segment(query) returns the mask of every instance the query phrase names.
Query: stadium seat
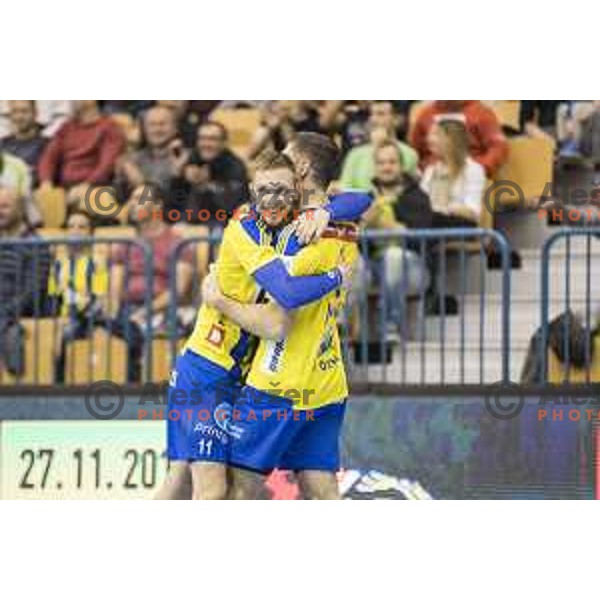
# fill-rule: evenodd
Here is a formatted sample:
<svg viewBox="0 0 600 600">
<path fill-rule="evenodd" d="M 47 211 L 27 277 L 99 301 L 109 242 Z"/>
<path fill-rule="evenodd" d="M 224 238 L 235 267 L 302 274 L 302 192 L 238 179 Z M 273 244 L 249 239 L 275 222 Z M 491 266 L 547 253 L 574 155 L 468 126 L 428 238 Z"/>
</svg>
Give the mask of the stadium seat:
<svg viewBox="0 0 600 600">
<path fill-rule="evenodd" d="M 53 319 L 24 319 L 20 321 L 25 333 L 25 370 L 22 376 L 16 377 L 10 374 L 4 369 L 0 369 L 0 385 L 50 385 L 54 383 L 54 363 L 55 351 L 60 341 L 60 329 L 57 325 L 57 321 Z"/>
<path fill-rule="evenodd" d="M 496 115 L 502 126 L 518 131 L 520 130 L 520 119 L 521 101 L 517 100 L 493 100 L 489 101 L 484 101 L 484 103 L 489 105 L 495 111 Z"/>
<path fill-rule="evenodd" d="M 569 371 L 567 381 L 567 370 L 564 364 L 560 361 L 552 350 L 549 349 L 547 359 L 547 379 L 549 383 L 556 384 L 563 384 L 567 382 L 572 384 L 587 383 L 587 370 L 572 368 Z M 600 383 L 600 336 L 594 337 L 594 357 L 589 372 L 589 379 L 590 383 Z"/>
<path fill-rule="evenodd" d="M 154 339 L 152 342 L 152 373 L 151 378 L 152 382 L 157 383 L 169 380 L 171 369 L 174 362 L 175 358 L 172 354 L 172 344 L 170 340 L 166 339 Z M 179 340 L 176 344 L 176 351 L 179 352 L 183 346 L 184 340 Z M 147 365 L 146 360 L 142 368 L 142 372 L 145 376 Z"/>
<path fill-rule="evenodd" d="M 39 189 L 35 191 L 34 196 L 42 214 L 43 223 L 45 227 L 58 228 L 63 226 L 66 218 L 66 197 L 64 189 L 58 187 L 54 187 L 48 190 L 43 190 Z"/>
<path fill-rule="evenodd" d="M 65 384 L 70 385 L 80 385 L 102 380 L 109 380 L 116 383 L 125 383 L 127 378 L 127 369 L 128 355 L 126 343 L 122 340 L 111 335 L 103 329 L 96 328 L 89 339 L 78 340 L 66 343 L 65 364 Z"/>
<path fill-rule="evenodd" d="M 125 212 L 119 205 L 116 190 L 110 186 L 96 186 L 87 192 L 86 199 L 80 198 L 78 205 L 79 209 L 87 211 L 95 220 L 121 220 Z"/>
<path fill-rule="evenodd" d="M 46 239 L 59 238 L 63 238 L 67 237 L 66 230 L 60 227 L 44 227 L 38 229 L 37 232 L 39 236 Z"/>
<path fill-rule="evenodd" d="M 509 139 L 510 152 L 508 162 L 500 169 L 495 178 L 497 181 L 506 180 L 518 184 L 526 201 L 538 198 L 542 195 L 547 186 L 553 179 L 553 162 L 555 143 L 548 137 L 540 137 L 536 138 L 525 136 L 520 136 Z M 505 205 L 511 196 L 505 195 L 502 200 Z M 519 200 L 517 194 L 513 194 L 516 204 Z"/>
<path fill-rule="evenodd" d="M 131 226 L 110 226 L 106 227 L 100 227 L 95 230 L 94 235 L 95 238 L 104 238 L 125 239 L 125 240 L 134 238 L 136 234 L 135 228 Z"/>
<path fill-rule="evenodd" d="M 199 241 L 197 242 L 191 242 L 191 247 L 195 249 L 195 270 L 200 276 L 202 278 L 207 274 L 210 255 L 210 243 Z M 210 232 L 209 227 L 202 225 L 189 225 L 191 226 L 179 227 L 177 228 L 177 232 L 185 239 L 205 236 L 209 236 Z"/>
<path fill-rule="evenodd" d="M 260 110 L 249 108 L 247 109 L 216 109 L 211 115 L 211 119 L 224 125 L 228 132 L 229 140 L 230 145 L 234 151 L 243 154 L 249 145 L 255 132 L 260 125 L 262 117 Z"/>
<path fill-rule="evenodd" d="M 102 244 L 102 240 L 130 240 L 135 238 L 136 234 L 135 228 L 130 226 L 111 226 L 107 227 L 100 227 L 95 230 L 94 237 L 99 242 L 94 245 L 94 254 L 98 259 L 105 260 L 118 243 L 110 241 Z"/>
</svg>

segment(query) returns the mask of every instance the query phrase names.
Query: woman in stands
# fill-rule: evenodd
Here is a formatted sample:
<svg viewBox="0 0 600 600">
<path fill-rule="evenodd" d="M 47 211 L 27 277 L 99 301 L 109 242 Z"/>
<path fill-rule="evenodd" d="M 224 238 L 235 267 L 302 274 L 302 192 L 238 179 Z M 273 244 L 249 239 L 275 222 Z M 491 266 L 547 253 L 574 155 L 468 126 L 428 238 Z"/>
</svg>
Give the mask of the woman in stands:
<svg viewBox="0 0 600 600">
<path fill-rule="evenodd" d="M 463 115 L 442 115 L 431 129 L 428 140 L 431 151 L 436 160 L 426 168 L 421 184 L 422 188 L 430 196 L 433 213 L 433 227 L 474 227 L 479 222 L 486 179 L 484 168 L 469 156 L 469 139 Z"/>
<path fill-rule="evenodd" d="M 421 187 L 429 197 L 432 211 L 431 224 L 432 228 L 475 227 L 479 224 L 486 179 L 484 168 L 469 156 L 469 138 L 464 116 L 460 114 L 454 115 L 440 115 L 428 134 L 428 142 L 430 150 L 435 159 L 425 170 L 421 183 Z M 425 311 L 429 315 L 436 315 L 440 314 L 453 315 L 458 313 L 458 301 L 456 297 L 446 294 L 446 289 L 439 289 L 439 275 L 440 269 L 438 248 L 433 244 L 427 244 L 427 260 L 431 274 L 431 287 L 427 294 Z"/>
</svg>

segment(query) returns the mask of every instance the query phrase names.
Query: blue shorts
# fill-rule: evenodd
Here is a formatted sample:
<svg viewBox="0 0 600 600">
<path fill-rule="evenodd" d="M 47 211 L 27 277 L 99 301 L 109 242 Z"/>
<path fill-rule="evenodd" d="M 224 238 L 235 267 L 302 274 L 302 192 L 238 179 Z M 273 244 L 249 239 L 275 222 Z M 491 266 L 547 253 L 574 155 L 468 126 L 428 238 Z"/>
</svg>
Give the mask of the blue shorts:
<svg viewBox="0 0 600 600">
<path fill-rule="evenodd" d="M 232 403 L 242 387 L 232 373 L 187 349 L 177 360 L 171 376 L 168 397 L 167 453 L 169 460 L 188 461 L 200 461 L 226 463 L 228 458 L 230 441 L 231 436 L 236 434 L 237 429 L 231 418 Z"/>
<path fill-rule="evenodd" d="M 267 474 L 275 468 L 297 471 L 305 470 L 338 471 L 340 464 L 339 439 L 345 411 L 345 402 L 331 404 L 312 410 L 293 410 L 293 403 L 281 397 L 273 396 L 245 385 L 239 398 L 234 404 L 233 421 L 240 434 L 231 439 L 231 449 L 230 462 L 231 466 Z"/>
</svg>

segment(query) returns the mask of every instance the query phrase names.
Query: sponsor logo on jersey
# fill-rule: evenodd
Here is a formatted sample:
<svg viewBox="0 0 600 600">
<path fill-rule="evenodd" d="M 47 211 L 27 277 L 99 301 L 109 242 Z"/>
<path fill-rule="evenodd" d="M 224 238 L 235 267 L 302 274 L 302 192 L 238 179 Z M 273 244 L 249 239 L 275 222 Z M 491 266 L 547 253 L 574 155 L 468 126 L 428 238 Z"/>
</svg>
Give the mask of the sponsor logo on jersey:
<svg viewBox="0 0 600 600">
<path fill-rule="evenodd" d="M 236 439 L 240 439 L 243 429 L 240 427 L 235 425 L 233 421 L 231 405 L 227 403 L 220 403 L 215 409 L 213 415 L 215 421 L 218 427 L 230 436 Z"/>
<path fill-rule="evenodd" d="M 221 347 L 224 341 L 225 336 L 225 332 L 223 327 L 219 325 L 213 324 L 210 329 L 206 338 L 208 342 L 212 345 L 216 347 Z"/>
<path fill-rule="evenodd" d="M 273 373 L 279 371 L 281 364 L 285 348 L 285 340 L 281 340 L 276 342 L 269 340 L 265 356 L 263 367 L 266 371 Z"/>
</svg>

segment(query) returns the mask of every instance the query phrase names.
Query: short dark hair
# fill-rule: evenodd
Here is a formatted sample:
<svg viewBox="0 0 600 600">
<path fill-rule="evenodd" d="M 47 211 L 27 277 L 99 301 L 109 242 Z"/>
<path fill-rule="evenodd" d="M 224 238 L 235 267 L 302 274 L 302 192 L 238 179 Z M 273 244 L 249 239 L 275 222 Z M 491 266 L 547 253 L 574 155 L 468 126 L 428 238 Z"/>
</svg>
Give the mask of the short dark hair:
<svg viewBox="0 0 600 600">
<path fill-rule="evenodd" d="M 327 136 L 322 134 L 310 132 L 300 132 L 293 139 L 293 144 L 296 150 L 307 158 L 310 164 L 313 177 L 323 188 L 327 188 L 332 180 L 336 177 L 338 171 L 339 157 L 339 150 L 335 143 Z"/>
<path fill-rule="evenodd" d="M 213 120 L 206 120 L 199 125 L 197 129 L 198 134 L 202 128 L 208 126 L 216 127 L 220 130 L 223 141 L 228 141 L 228 132 L 226 127 L 221 123 L 217 121 Z"/>
<path fill-rule="evenodd" d="M 63 228 L 67 228 L 70 220 L 72 216 L 82 216 L 86 218 L 88 222 L 89 226 L 92 231 L 95 229 L 95 224 L 94 217 L 87 211 L 80 208 L 75 208 L 68 211 L 65 220 Z"/>
</svg>

